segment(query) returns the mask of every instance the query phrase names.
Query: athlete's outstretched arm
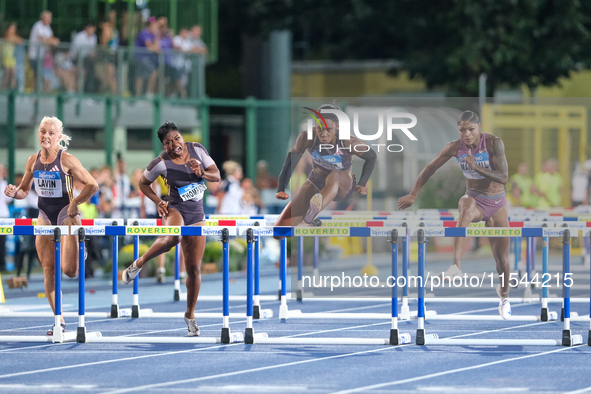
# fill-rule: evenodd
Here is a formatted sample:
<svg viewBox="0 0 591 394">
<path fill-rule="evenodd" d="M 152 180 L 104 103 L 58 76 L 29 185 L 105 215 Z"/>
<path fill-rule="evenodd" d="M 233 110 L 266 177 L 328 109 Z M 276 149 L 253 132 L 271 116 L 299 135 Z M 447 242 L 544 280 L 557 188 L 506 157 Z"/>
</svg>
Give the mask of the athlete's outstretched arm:
<svg viewBox="0 0 591 394">
<path fill-rule="evenodd" d="M 17 199 L 23 199 L 27 197 L 30 191 L 33 180 L 33 174 L 32 170 L 36 159 L 36 155 L 31 155 L 27 160 L 25 173 L 19 186 L 11 185 L 7 186 L 4 192 L 6 196 L 11 197 Z"/>
<path fill-rule="evenodd" d="M 68 215 L 73 216 L 78 215 L 78 206 L 92 197 L 98 190 L 98 185 L 96 181 L 82 165 L 78 159 L 72 155 L 64 153 L 62 155 L 62 161 L 66 170 L 77 180 L 85 185 L 83 189 L 79 195 L 71 201 L 68 210 Z"/>
<path fill-rule="evenodd" d="M 289 198 L 285 190 L 297 165 L 308 147 L 312 146 L 312 141 L 307 139 L 307 132 L 304 131 L 299 135 L 293 148 L 289 152 L 287 156 L 282 170 L 278 180 L 276 198 L 284 200 Z"/>
<path fill-rule="evenodd" d="M 403 210 L 411 206 L 415 201 L 420 190 L 436 171 L 451 158 L 455 156 L 457 152 L 457 141 L 453 141 L 445 145 L 443 149 L 420 173 L 410 194 L 399 199 L 398 204 L 399 210 Z"/>
<path fill-rule="evenodd" d="M 351 152 L 355 155 L 361 158 L 365 161 L 363 166 L 361 175 L 355 189 L 359 194 L 363 195 L 367 195 L 367 190 L 366 185 L 373 171 L 377 159 L 377 155 L 374 150 L 370 148 L 366 151 L 363 151 L 365 146 L 369 146 L 367 144 L 355 137 L 351 137 Z M 355 148 L 356 146 L 360 146 L 360 151 L 358 152 Z"/>
<path fill-rule="evenodd" d="M 508 181 L 508 166 L 505 154 L 505 150 L 503 141 L 500 138 L 494 137 L 492 154 L 490 160 L 495 170 L 489 170 L 476 165 L 474 156 L 470 154 L 465 158 L 462 161 L 467 163 L 471 169 L 487 179 L 497 183 L 506 184 Z"/>
</svg>

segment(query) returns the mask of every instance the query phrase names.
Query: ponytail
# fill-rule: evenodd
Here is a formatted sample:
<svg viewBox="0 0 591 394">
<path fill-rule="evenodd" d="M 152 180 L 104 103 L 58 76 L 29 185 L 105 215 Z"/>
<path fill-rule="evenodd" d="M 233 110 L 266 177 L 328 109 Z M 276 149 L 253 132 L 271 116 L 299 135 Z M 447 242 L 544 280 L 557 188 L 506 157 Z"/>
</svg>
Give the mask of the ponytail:
<svg viewBox="0 0 591 394">
<path fill-rule="evenodd" d="M 67 151 L 69 144 L 70 140 L 71 142 L 71 137 L 67 135 L 62 133 L 60 136 L 59 141 L 59 148 L 63 151 Z"/>
</svg>

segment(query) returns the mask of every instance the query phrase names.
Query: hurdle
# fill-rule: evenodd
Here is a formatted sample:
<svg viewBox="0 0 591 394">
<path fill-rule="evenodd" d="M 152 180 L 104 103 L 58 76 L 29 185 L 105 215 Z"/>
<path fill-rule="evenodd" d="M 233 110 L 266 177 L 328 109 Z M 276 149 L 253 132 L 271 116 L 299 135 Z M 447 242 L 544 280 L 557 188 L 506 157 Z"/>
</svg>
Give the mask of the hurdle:
<svg viewBox="0 0 591 394">
<path fill-rule="evenodd" d="M 2 227 L 2 233 L 18 235 L 43 235 L 47 236 L 51 235 L 54 243 L 55 277 L 54 275 L 55 287 L 55 307 L 53 332 L 52 336 L 44 335 L 40 336 L 20 335 L 0 336 L 0 342 L 53 343 L 76 342 L 80 334 L 80 330 L 73 332 L 62 332 L 61 324 L 62 312 L 61 285 L 61 234 L 70 235 L 68 226 L 39 226 L 25 225 L 23 226 Z M 80 277 L 79 284 L 84 290 L 84 230 L 79 233 L 79 269 Z M 84 334 L 88 338 L 97 338 L 101 336 L 100 332 L 90 332 Z M 78 315 L 79 319 L 79 324 L 84 322 L 84 312 L 79 311 Z M 84 303 L 84 293 L 79 291 L 79 303 Z M 2 316 L 17 316 L 17 312 L 13 312 Z"/>
<path fill-rule="evenodd" d="M 564 275 L 562 280 L 564 301 L 564 328 L 562 332 L 562 339 L 555 340 L 551 339 L 474 339 L 452 338 L 439 338 L 437 334 L 426 335 L 424 323 L 425 319 L 424 310 L 426 243 L 426 236 L 444 236 L 465 237 L 467 233 L 467 228 L 459 228 L 447 229 L 443 232 L 429 232 L 422 228 L 417 230 L 419 245 L 419 275 L 421 279 L 419 290 L 419 314 L 416 341 L 416 345 L 462 345 L 466 346 L 479 345 L 505 346 L 516 345 L 522 346 L 526 345 L 537 346 L 572 346 L 582 344 L 582 335 L 572 335 L 570 327 L 570 288 L 564 285 L 565 280 Z M 562 233 L 545 229 L 523 229 L 521 236 L 538 237 L 563 237 L 563 274 L 570 271 L 570 232 L 567 228 Z M 511 228 L 488 228 L 488 230 L 508 230 Z M 438 318 L 430 318 L 435 321 Z"/>
<path fill-rule="evenodd" d="M 229 314 L 229 245 L 230 229 L 226 227 L 222 228 L 218 228 L 191 226 L 176 227 L 164 226 L 160 228 L 160 234 L 178 234 L 184 236 L 221 235 L 221 239 L 223 246 L 223 298 L 222 327 L 220 337 L 149 337 L 141 336 L 131 337 L 127 336 L 107 337 L 91 337 L 81 338 L 80 342 L 103 343 L 172 343 L 195 344 L 226 344 L 242 342 L 245 338 L 241 332 L 231 332 L 229 325 L 229 321 L 230 317 L 244 317 L 245 313 L 238 316 Z M 147 317 L 167 318 L 178 317 L 175 313 L 149 313 Z M 137 234 L 140 230 L 135 226 L 125 227 L 125 233 L 130 234 Z M 208 317 L 220 317 L 220 314 L 208 314 Z M 195 313 L 195 318 L 205 316 Z M 236 236 L 236 230 L 234 227 L 231 232 Z M 84 308 L 83 302 L 79 307 Z M 258 339 L 259 334 L 253 337 Z M 184 312 L 180 314 L 184 317 Z M 84 330 L 79 329 L 80 333 Z"/>
<path fill-rule="evenodd" d="M 391 296 L 392 307 L 390 335 L 387 339 L 379 338 L 299 338 L 287 337 L 271 338 L 265 333 L 257 337 L 252 326 L 252 284 L 253 280 L 252 273 L 252 259 L 248 258 L 247 263 L 247 298 L 247 327 L 245 333 L 245 344 L 301 345 L 400 345 L 410 343 L 411 338 L 408 333 L 400 333 L 398 327 L 398 288 L 395 280 L 392 287 Z M 285 238 L 281 238 L 281 251 L 280 266 L 282 281 L 282 296 L 279 316 L 281 320 L 286 320 L 289 315 L 286 300 L 286 273 L 287 269 L 286 258 L 287 243 Z M 392 251 L 392 276 L 397 278 L 398 254 L 398 231 L 394 229 L 390 231 Z M 272 227 L 273 235 L 282 237 L 298 235 L 297 228 L 279 227 Z M 247 233 L 247 244 L 252 246 L 253 229 L 248 228 Z M 365 231 L 356 236 L 367 236 L 367 232 Z"/>
<path fill-rule="evenodd" d="M 134 235 L 134 260 L 139 258 L 139 236 L 169 235 L 192 236 L 221 236 L 223 245 L 228 247 L 229 238 L 225 239 L 223 229 L 231 231 L 233 236 L 239 227 L 233 226 L 223 227 L 219 226 L 159 226 L 155 225 L 155 219 L 142 219 L 145 221 L 133 220 L 130 226 L 122 227 L 126 235 Z M 144 318 L 144 317 L 165 319 L 170 318 L 184 318 L 184 312 L 154 312 L 151 310 L 141 310 L 139 303 L 139 275 L 134 278 L 133 291 L 132 318 Z M 195 312 L 195 318 L 222 318 L 224 315 L 217 313 Z M 244 318 L 247 316 L 243 313 L 229 313 L 228 318 Z M 263 318 L 272 316 L 272 310 L 261 310 L 261 315 Z M 210 297 L 211 300 L 220 300 L 220 297 Z M 226 298 L 223 294 L 221 300 L 225 302 Z M 240 300 L 246 300 L 246 296 L 238 298 Z M 229 259 L 229 252 L 228 256 L 224 255 L 224 259 Z M 223 275 L 226 275 L 225 266 Z M 180 289 L 180 280 L 178 285 Z"/>
</svg>

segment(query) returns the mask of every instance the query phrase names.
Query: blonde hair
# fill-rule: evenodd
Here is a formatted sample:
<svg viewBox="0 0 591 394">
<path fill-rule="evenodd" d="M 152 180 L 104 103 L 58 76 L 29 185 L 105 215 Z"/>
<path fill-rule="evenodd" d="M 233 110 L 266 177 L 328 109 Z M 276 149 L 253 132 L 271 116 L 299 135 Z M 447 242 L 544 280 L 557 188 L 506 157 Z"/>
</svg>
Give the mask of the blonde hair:
<svg viewBox="0 0 591 394">
<path fill-rule="evenodd" d="M 242 170 L 242 168 L 240 164 L 234 161 L 229 161 L 223 162 L 223 168 L 227 176 L 228 175 L 233 175 L 238 169 Z"/>
<path fill-rule="evenodd" d="M 39 127 L 40 128 L 45 124 L 49 123 L 55 125 L 58 130 L 60 134 L 58 145 L 61 150 L 66 151 L 68 147 L 71 137 L 63 133 L 63 125 L 62 121 L 57 118 L 53 116 L 49 117 L 50 116 L 45 116 L 41 121 Z"/>
</svg>

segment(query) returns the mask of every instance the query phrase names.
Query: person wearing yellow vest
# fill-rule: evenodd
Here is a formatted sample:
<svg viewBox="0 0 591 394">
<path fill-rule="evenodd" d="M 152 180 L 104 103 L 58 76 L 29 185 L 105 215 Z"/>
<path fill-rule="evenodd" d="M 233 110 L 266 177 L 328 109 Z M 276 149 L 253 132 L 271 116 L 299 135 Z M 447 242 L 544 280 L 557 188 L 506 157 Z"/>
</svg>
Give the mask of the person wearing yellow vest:
<svg viewBox="0 0 591 394">
<path fill-rule="evenodd" d="M 509 180 L 511 197 L 513 201 L 513 205 L 528 208 L 535 207 L 537 204 L 537 196 L 535 193 L 535 187 L 533 179 L 528 174 L 528 167 L 527 163 L 523 162 L 519 164 L 517 173 L 511 176 Z"/>
<path fill-rule="evenodd" d="M 557 207 L 561 206 L 561 199 L 563 180 L 561 175 L 557 172 L 558 168 L 558 160 L 551 158 L 546 161 L 545 166 L 546 172 L 536 175 L 536 187 L 538 188 L 539 202 L 538 207 L 541 208 Z"/>
</svg>

